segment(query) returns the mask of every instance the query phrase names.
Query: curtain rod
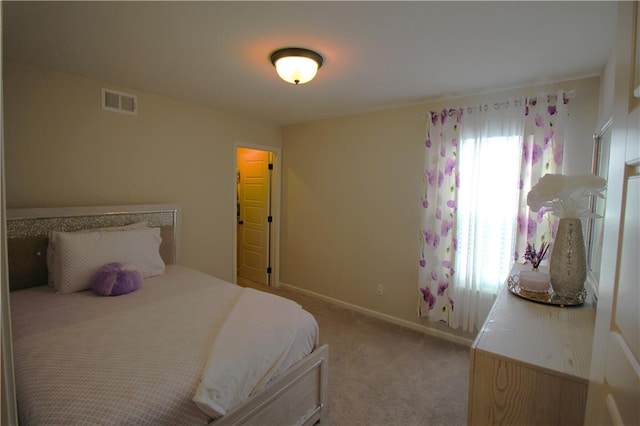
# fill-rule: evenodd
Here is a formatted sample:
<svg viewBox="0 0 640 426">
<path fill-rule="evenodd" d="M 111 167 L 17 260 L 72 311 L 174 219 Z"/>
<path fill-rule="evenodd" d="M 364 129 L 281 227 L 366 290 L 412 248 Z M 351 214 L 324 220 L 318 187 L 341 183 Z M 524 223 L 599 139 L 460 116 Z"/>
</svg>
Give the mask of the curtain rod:
<svg viewBox="0 0 640 426">
<path fill-rule="evenodd" d="M 538 100 L 537 96 L 530 97 L 526 96 L 524 98 L 516 99 L 512 101 L 509 100 L 501 102 L 493 102 L 493 108 L 498 111 L 501 107 L 508 108 L 511 106 L 511 102 L 516 108 L 522 106 L 524 102 L 530 103 Z M 489 110 L 489 104 L 484 103 L 476 106 L 469 106 L 462 108 L 465 111 L 470 114 L 476 111 L 480 112 L 484 111 L 485 112 Z M 565 98 L 572 101 L 575 97 L 575 90 L 571 90 L 565 93 Z M 552 100 L 557 100 L 557 95 L 554 94 L 546 96 L 548 102 Z M 448 115 L 451 116 L 460 108 L 448 108 Z"/>
<path fill-rule="evenodd" d="M 528 105 L 529 104 L 537 102 L 538 98 L 536 95 L 532 97 L 525 97 L 524 100 L 518 99 L 513 100 L 514 107 L 518 107 L 522 106 L 525 101 Z M 487 104 L 481 104 L 476 107 L 472 107 L 470 106 L 466 107 L 466 112 L 471 113 L 476 110 L 481 111 L 487 111 L 489 107 Z M 508 108 L 510 107 L 512 101 L 507 100 L 502 102 L 493 102 L 493 108 L 498 111 L 501 107 Z M 565 99 L 572 100 L 575 98 L 575 90 L 570 90 L 572 91 L 566 92 Z M 557 100 L 557 95 L 553 94 L 554 95 L 546 95 L 547 103 L 553 100 Z"/>
</svg>

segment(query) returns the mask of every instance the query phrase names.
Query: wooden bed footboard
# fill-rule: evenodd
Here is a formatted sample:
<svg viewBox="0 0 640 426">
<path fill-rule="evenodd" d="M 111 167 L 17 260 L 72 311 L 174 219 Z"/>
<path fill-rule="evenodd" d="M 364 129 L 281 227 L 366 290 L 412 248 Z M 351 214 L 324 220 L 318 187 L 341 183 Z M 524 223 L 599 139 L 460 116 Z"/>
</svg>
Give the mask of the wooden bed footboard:
<svg viewBox="0 0 640 426">
<path fill-rule="evenodd" d="M 251 425 L 312 425 L 316 423 L 327 424 L 328 367 L 329 347 L 325 344 L 318 348 L 299 363 L 264 389 L 251 397 L 243 404 L 225 415 L 211 422 L 210 426 Z"/>
</svg>

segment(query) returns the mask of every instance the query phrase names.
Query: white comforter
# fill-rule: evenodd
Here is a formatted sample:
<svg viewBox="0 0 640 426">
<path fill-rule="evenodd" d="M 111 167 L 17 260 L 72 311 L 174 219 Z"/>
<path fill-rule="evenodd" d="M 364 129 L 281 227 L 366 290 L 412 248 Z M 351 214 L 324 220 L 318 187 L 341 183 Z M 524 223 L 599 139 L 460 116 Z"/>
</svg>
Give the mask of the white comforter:
<svg viewBox="0 0 640 426">
<path fill-rule="evenodd" d="M 289 353 L 296 334 L 296 320 L 301 309 L 300 305 L 289 300 L 254 290 L 250 288 L 245 288 L 219 330 L 211 349 L 201 382 L 193 399 L 199 408 L 213 417 L 223 415 L 231 408 L 244 401 L 253 393 L 262 389 L 275 374 Z M 265 317 L 269 317 L 269 321 L 265 321 Z"/>
<path fill-rule="evenodd" d="M 280 318 L 280 312 L 239 305 L 242 288 L 185 267 L 168 265 L 165 275 L 146 279 L 139 291 L 116 297 L 100 297 L 89 291 L 70 294 L 56 294 L 47 285 L 11 293 L 14 358 L 19 417 L 21 424 L 34 425 L 85 425 L 89 424 L 140 425 L 206 424 L 214 415 L 199 409 L 193 400 L 200 382 L 211 383 L 202 377 L 211 358 L 227 347 L 233 352 L 223 355 L 222 359 L 238 358 L 247 366 L 254 361 L 244 356 L 259 352 L 260 347 L 241 346 L 242 342 L 264 344 L 256 330 L 246 329 L 241 331 L 226 320 L 229 314 L 239 317 L 241 324 L 250 325 L 243 318 L 260 318 L 260 327 L 270 328 L 266 324 L 272 316 Z M 318 340 L 317 323 L 308 312 L 298 308 L 294 322 L 298 326 L 292 347 L 277 370 L 282 371 L 297 362 L 313 350 Z M 228 410 L 238 399 L 228 394 L 221 403 Z M 256 384 L 239 386 L 244 391 L 264 384 L 259 380 Z M 214 339 L 221 334 L 222 340 Z"/>
</svg>

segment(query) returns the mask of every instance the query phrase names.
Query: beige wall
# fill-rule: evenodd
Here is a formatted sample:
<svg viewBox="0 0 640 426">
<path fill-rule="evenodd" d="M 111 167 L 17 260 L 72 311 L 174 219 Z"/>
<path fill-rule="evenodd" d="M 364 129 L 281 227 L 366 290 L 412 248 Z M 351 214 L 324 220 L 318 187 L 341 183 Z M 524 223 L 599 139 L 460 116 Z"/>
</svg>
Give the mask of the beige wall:
<svg viewBox="0 0 640 426">
<path fill-rule="evenodd" d="M 558 88 L 575 89 L 565 153 L 565 169 L 567 173 L 589 173 L 591 165 L 592 138 L 597 122 L 599 79 L 591 78 L 520 90 L 499 92 L 481 96 L 452 99 L 366 114 L 286 127 L 283 134 L 283 196 L 281 244 L 281 282 L 413 323 L 428 324 L 416 317 L 420 200 L 422 182 L 426 111 L 430 109 L 438 110 L 445 106 L 472 105 L 483 100 L 504 100 L 517 93 L 534 95 L 543 90 L 553 94 Z M 376 284 L 384 284 L 384 296 L 376 295 Z"/>
<path fill-rule="evenodd" d="M 599 79 L 593 78 L 534 88 L 447 100 L 282 128 L 178 101 L 78 77 L 12 63 L 4 65 L 5 130 L 5 166 L 8 207 L 27 207 L 159 203 L 177 203 L 183 207 L 182 263 L 227 280 L 233 280 L 233 227 L 235 223 L 235 187 L 234 142 L 282 147 L 283 165 L 282 185 L 281 282 L 286 283 L 412 323 L 427 324 L 415 317 L 420 197 L 426 110 L 468 104 L 487 99 L 501 100 L 517 93 L 537 94 L 539 90 L 576 89 L 564 163 L 568 173 L 586 172 L 590 169 L 592 136 L 597 122 Z M 100 90 L 103 86 L 139 95 L 139 115 L 134 117 L 100 110 Z M 384 296 L 375 295 L 376 284 L 384 284 Z"/>
<path fill-rule="evenodd" d="M 183 213 L 182 242 L 182 263 L 227 280 L 233 280 L 233 228 L 235 224 L 235 181 L 234 142 L 274 146 L 281 146 L 281 128 L 248 119 L 154 95 L 74 76 L 12 63 L 4 63 L 4 98 L 6 198 L 7 208 L 65 206 L 174 203 L 181 205 Z M 101 90 L 105 87 L 138 95 L 139 113 L 135 116 L 101 110 Z"/>
</svg>

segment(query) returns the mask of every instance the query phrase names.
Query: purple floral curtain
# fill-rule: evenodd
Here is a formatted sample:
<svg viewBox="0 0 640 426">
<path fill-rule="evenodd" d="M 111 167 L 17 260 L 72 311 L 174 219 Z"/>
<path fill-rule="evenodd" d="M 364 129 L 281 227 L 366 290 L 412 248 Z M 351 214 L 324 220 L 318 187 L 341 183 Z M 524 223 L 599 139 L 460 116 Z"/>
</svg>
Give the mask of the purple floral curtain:
<svg viewBox="0 0 640 426">
<path fill-rule="evenodd" d="M 433 321 L 440 321 L 449 324 L 454 306 L 454 301 L 448 293 L 453 281 L 454 271 L 453 267 L 456 248 L 455 224 L 456 198 L 459 181 L 457 162 L 460 133 L 460 125 L 463 113 L 463 109 L 445 109 L 439 112 L 430 112 L 426 139 L 425 166 L 423 178 L 422 217 L 420 241 L 421 255 L 419 259 L 419 285 L 418 314 Z"/>
<path fill-rule="evenodd" d="M 562 90 L 553 95 L 542 93 L 526 102 L 524 112 L 524 131 L 520 184 L 520 196 L 517 217 L 517 230 L 514 257 L 514 261 L 522 262 L 524 253 L 527 243 L 534 244 L 537 249 L 542 242 L 552 242 L 555 236 L 559 219 L 553 215 L 545 214 L 547 208 L 542 208 L 537 212 L 530 212 L 527 203 L 527 195 L 531 188 L 544 175 L 548 173 L 563 173 L 563 161 L 565 130 L 565 123 L 568 113 L 569 94 Z M 548 260 L 542 264 L 548 264 Z"/>
<path fill-rule="evenodd" d="M 557 227 L 557 219 L 543 211 L 530 214 L 526 200 L 529 190 L 545 173 L 562 173 L 565 125 L 570 94 L 560 91 L 554 96 L 540 94 L 533 99 L 499 103 L 470 112 L 463 124 L 463 109 L 451 108 L 429 113 L 425 149 L 419 259 L 418 315 L 433 321 L 443 322 L 452 327 L 472 331 L 480 325 L 489 310 L 511 261 L 521 261 L 527 242 L 540 246 L 543 241 L 552 241 Z M 495 158 L 487 160 L 479 153 L 491 150 L 497 136 L 510 146 L 509 164 L 514 164 L 508 188 L 520 187 L 509 195 L 508 208 L 500 209 L 499 213 L 506 218 L 495 218 L 504 229 L 495 247 L 486 248 L 485 222 L 477 220 L 478 209 L 468 205 L 467 186 L 471 181 L 471 192 L 476 195 L 473 185 L 488 185 L 474 179 L 465 166 L 464 170 L 459 168 L 463 161 L 468 161 L 469 149 L 474 153 L 474 168 L 496 167 Z M 500 269 L 478 260 L 483 251 L 494 257 L 498 256 Z M 460 191 L 461 171 L 466 183 Z M 498 235 L 493 235 L 491 245 L 498 239 Z M 509 194 L 506 187 L 500 194 Z M 507 169 L 503 166 L 500 170 L 504 174 Z M 474 202 L 487 202 L 484 198 Z M 460 218 L 461 211 L 468 212 Z M 468 226 L 471 219 L 473 231 Z"/>
</svg>

